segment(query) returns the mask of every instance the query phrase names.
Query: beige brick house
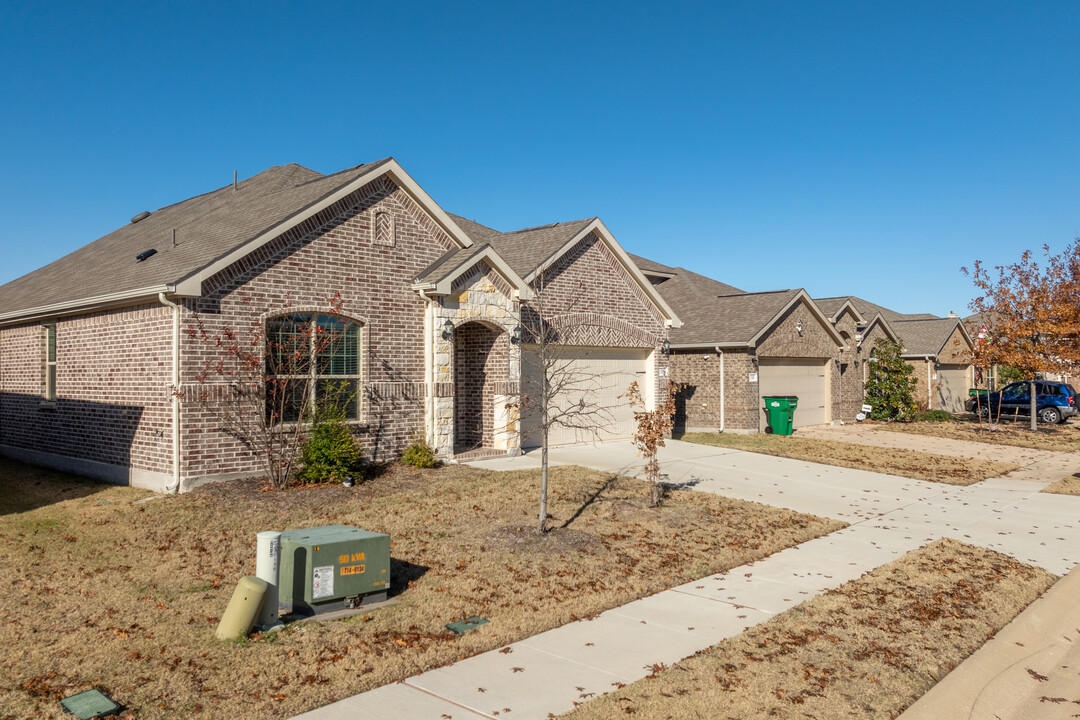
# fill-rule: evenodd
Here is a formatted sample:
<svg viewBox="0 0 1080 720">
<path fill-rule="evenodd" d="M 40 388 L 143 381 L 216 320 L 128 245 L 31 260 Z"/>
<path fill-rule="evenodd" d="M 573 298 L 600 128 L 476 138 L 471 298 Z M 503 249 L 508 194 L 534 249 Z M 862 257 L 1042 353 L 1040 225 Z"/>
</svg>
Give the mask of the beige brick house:
<svg viewBox="0 0 1080 720">
<path fill-rule="evenodd" d="M 873 316 L 880 333 L 902 344 L 902 356 L 914 370 L 914 377 L 917 382 L 915 400 L 920 406 L 929 409 L 940 409 L 952 412 L 963 412 L 969 389 L 974 386 L 974 373 L 972 361 L 973 342 L 960 318 L 954 314 L 944 318 L 928 314 L 902 314 L 874 304 L 854 296 L 820 298 L 815 300 L 822 309 L 842 325 L 845 317 Z M 873 322 L 862 331 L 861 349 L 867 358 L 874 345 Z M 865 383 L 866 369 L 864 364 L 861 379 Z"/>
<path fill-rule="evenodd" d="M 644 385 L 650 403 L 668 367 L 663 345 L 680 320 L 598 218 L 503 233 L 444 212 L 392 158 L 325 176 L 298 165 L 275 166 L 246 180 L 133 218 L 131 223 L 34 272 L 0 287 L 0 452 L 29 461 L 156 490 L 186 489 L 199 482 L 253 474 L 258 466 L 250 450 L 220 430 L 214 416 L 192 400 L 202 388 L 197 374 L 214 351 L 187 332 L 196 313 L 210 333 L 257 323 L 337 324 L 347 347 L 331 364 L 335 379 L 356 389 L 348 419 L 372 460 L 392 459 L 410 440 L 425 436 L 445 458 L 467 451 L 515 452 L 532 440 L 529 417 L 519 418 L 514 408 L 529 380 L 530 337 L 521 334 L 522 312 L 529 312 L 543 278 L 544 322 L 559 328 L 568 363 L 607 380 L 592 395 L 605 409 L 606 422 L 587 438 L 565 432 L 554 441 L 628 436 L 630 411 L 618 397 L 632 378 Z M 340 313 L 328 318 L 326 298 L 340 296 Z"/>
</svg>

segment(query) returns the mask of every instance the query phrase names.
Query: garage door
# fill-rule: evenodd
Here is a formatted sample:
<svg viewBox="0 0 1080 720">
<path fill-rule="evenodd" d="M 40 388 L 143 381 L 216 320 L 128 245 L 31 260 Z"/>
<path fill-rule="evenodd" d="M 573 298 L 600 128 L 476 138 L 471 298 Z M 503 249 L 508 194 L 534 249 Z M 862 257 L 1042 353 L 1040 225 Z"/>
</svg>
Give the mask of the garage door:
<svg viewBox="0 0 1080 720">
<path fill-rule="evenodd" d="M 956 413 L 964 411 L 964 403 L 968 397 L 969 381 L 969 367 L 961 365 L 943 365 L 937 370 L 938 380 L 938 388 L 934 408 Z"/>
<path fill-rule="evenodd" d="M 794 428 L 829 423 L 830 415 L 828 410 L 829 398 L 827 378 L 827 365 L 829 361 L 825 359 L 782 358 L 782 359 L 759 359 L 759 395 L 793 395 L 798 397 L 798 405 L 794 415 Z M 760 415 L 760 427 L 765 428 L 765 416 L 763 410 Z M 765 404 L 759 400 L 759 406 L 763 409 Z"/>
<path fill-rule="evenodd" d="M 625 398 L 620 399 L 634 380 L 644 387 L 649 350 L 593 348 L 560 349 L 556 368 L 551 374 L 560 378 L 560 391 L 552 404 L 556 411 L 578 408 L 578 413 L 567 418 L 569 426 L 556 424 L 549 429 L 549 444 L 553 446 L 629 438 L 634 434 L 633 410 Z M 538 398 L 541 391 L 541 376 L 537 347 L 525 345 L 522 349 L 522 392 L 533 398 Z M 541 442 L 539 408 L 534 399 L 522 417 L 523 447 L 538 447 Z"/>
</svg>

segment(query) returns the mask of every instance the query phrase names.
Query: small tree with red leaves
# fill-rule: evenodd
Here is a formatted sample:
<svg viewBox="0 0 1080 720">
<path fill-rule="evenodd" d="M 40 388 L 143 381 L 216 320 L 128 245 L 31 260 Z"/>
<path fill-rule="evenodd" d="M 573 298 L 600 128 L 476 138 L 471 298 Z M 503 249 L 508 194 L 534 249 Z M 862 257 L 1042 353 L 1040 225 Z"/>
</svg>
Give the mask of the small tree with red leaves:
<svg viewBox="0 0 1080 720">
<path fill-rule="evenodd" d="M 662 397 L 653 411 L 646 410 L 645 400 L 636 381 L 630 384 L 626 394 L 622 396 L 629 399 L 631 406 L 643 409 L 633 411 L 637 427 L 633 440 L 641 455 L 646 461 L 644 468 L 646 478 L 651 484 L 651 503 L 653 507 L 659 506 L 663 495 L 660 481 L 660 465 L 657 457 L 659 448 L 665 446 L 665 439 L 670 433 L 673 427 L 675 408 L 675 385 L 669 382 L 662 392 Z"/>
</svg>

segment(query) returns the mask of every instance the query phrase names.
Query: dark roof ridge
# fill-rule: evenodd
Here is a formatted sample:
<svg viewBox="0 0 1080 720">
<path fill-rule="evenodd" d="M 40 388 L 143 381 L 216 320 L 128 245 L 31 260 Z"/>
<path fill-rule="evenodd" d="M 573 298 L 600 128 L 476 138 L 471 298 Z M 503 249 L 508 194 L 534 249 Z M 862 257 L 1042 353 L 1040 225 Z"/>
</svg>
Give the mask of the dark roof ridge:
<svg viewBox="0 0 1080 720">
<path fill-rule="evenodd" d="M 592 217 L 565 221 L 556 222 L 505 232 L 501 234 L 509 235 L 547 229 L 570 224 L 584 222 L 590 222 L 596 219 L 596 215 Z"/>
<path fill-rule="evenodd" d="M 784 289 L 768 291 L 762 291 L 742 293 L 737 293 L 715 296 L 718 298 L 739 297 L 787 293 L 799 290 L 792 288 Z"/>
</svg>

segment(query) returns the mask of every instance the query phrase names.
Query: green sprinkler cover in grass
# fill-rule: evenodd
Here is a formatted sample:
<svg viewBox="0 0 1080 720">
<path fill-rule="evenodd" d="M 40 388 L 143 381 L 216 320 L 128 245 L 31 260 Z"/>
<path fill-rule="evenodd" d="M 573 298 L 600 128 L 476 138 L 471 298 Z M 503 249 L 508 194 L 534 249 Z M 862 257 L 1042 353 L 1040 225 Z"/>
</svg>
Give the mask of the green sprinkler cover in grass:
<svg viewBox="0 0 1080 720">
<path fill-rule="evenodd" d="M 70 713 L 81 720 L 88 720 L 118 713 L 122 709 L 119 705 L 98 690 L 92 688 L 61 700 L 62 707 Z"/>
<path fill-rule="evenodd" d="M 467 631 L 488 623 L 487 619 L 477 616 L 473 616 L 465 620 L 451 623 L 445 626 L 446 628 L 457 634 L 462 634 Z"/>
</svg>

